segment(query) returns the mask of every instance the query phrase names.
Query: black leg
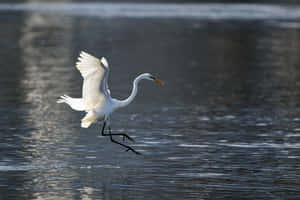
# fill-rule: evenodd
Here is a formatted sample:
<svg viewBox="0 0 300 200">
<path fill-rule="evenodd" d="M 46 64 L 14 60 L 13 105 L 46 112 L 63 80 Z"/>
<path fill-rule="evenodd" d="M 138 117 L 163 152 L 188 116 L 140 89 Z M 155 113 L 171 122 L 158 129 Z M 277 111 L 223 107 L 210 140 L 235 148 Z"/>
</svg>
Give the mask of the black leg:
<svg viewBox="0 0 300 200">
<path fill-rule="evenodd" d="M 123 140 L 124 142 L 126 137 L 128 139 L 133 142 L 134 142 L 134 139 L 129 136 L 126 134 L 120 133 L 116 133 L 112 134 L 110 129 L 110 125 L 109 128 L 108 126 L 110 134 L 105 134 L 104 131 L 106 125 L 106 121 L 104 121 L 104 124 L 102 130 L 102 136 L 116 135 L 117 136 L 123 136 Z"/>
<path fill-rule="evenodd" d="M 129 150 L 135 153 L 136 154 L 140 155 L 141 153 L 136 151 L 131 147 L 122 143 L 121 143 L 117 141 L 112 138 L 113 137 L 111 136 L 116 134 L 111 134 L 111 129 L 109 125 L 109 133 L 111 141 L 120 145 L 128 149 L 125 151 L 129 151 Z"/>
<path fill-rule="evenodd" d="M 109 134 L 105 134 L 104 132 L 106 124 L 105 120 L 103 125 L 102 132 L 102 136 L 110 136 L 111 143 L 112 142 L 118 144 L 128 149 L 125 151 L 129 151 L 129 150 L 135 153 L 136 154 L 140 155 L 142 153 L 140 153 L 136 151 L 131 147 L 122 143 L 121 143 L 117 141 L 112 138 L 113 135 L 123 135 L 121 136 L 125 137 L 123 136 L 127 134 L 113 134 L 111 133 L 111 129 L 109 125 L 108 129 L 109 127 Z"/>
</svg>

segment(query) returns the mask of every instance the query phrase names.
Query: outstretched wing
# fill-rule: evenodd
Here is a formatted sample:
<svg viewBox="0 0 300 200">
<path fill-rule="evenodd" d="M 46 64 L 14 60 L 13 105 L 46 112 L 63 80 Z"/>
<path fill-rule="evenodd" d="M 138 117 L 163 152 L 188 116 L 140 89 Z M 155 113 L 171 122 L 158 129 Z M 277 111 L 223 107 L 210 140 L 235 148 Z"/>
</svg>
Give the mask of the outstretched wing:
<svg viewBox="0 0 300 200">
<path fill-rule="evenodd" d="M 107 82 L 109 70 L 108 64 L 104 56 L 101 61 L 97 58 L 87 53 L 82 51 L 79 56 L 76 65 L 77 68 L 80 72 L 84 80 L 82 90 L 82 96 L 84 104 L 85 110 L 87 111 L 92 109 L 101 107 L 104 103 L 109 95 L 109 91 L 108 89 Z"/>
</svg>

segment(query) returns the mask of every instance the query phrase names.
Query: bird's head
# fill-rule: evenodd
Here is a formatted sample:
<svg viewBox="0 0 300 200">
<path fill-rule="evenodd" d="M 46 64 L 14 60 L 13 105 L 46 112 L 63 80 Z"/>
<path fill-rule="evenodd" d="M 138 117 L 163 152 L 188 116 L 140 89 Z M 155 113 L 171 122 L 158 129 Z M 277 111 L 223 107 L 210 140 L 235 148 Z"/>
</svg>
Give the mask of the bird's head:
<svg viewBox="0 0 300 200">
<path fill-rule="evenodd" d="M 142 77 L 143 78 L 148 80 L 155 81 L 161 84 L 162 85 L 166 84 L 149 73 L 145 73 L 141 75 Z"/>
</svg>

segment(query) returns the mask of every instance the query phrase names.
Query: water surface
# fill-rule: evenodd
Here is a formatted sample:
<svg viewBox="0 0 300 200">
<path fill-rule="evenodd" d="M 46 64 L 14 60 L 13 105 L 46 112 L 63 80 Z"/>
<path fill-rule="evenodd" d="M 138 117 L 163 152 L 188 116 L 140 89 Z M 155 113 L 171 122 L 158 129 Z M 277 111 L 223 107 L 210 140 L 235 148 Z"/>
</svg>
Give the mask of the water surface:
<svg viewBox="0 0 300 200">
<path fill-rule="evenodd" d="M 300 110 L 299 13 L 292 12 L 298 7 L 271 5 L 249 5 L 198 4 L 190 14 L 185 6 L 174 9 L 184 10 L 182 17 L 176 17 L 173 10 L 163 15 L 149 9 L 150 16 L 95 15 L 95 8 L 106 8 L 108 13 L 113 13 L 118 6 L 123 8 L 124 4 L 87 4 L 43 5 L 39 7 L 22 4 L 12 5 L 0 4 L 0 40 L 0 62 L 2 71 L 0 75 L 0 144 L 0 199 L 195 199 L 299 199 L 300 149 Z M 132 81 L 139 73 L 149 72 L 166 82 L 164 88 L 149 81 L 142 82 L 139 93 L 131 105 L 113 114 L 112 128 L 115 133 L 125 132 L 136 139 L 135 143 L 125 142 L 144 154 L 138 156 L 100 136 L 101 124 L 94 125 L 88 129 L 80 129 L 80 120 L 84 114 L 73 111 L 65 105 L 56 104 L 57 97 L 64 94 L 80 98 L 82 79 L 73 65 L 81 49 L 99 56 L 106 56 L 111 66 L 109 85 L 113 97 L 122 99 L 129 95 Z M 169 4 L 153 4 L 167 9 Z M 224 17 L 224 13 L 230 14 L 233 9 L 233 17 Z M 149 5 L 138 4 L 145 10 Z M 128 12 L 134 15 L 135 11 L 132 7 Z M 201 15 L 193 18 L 193 12 Z M 271 10 L 264 15 L 265 8 Z"/>
</svg>

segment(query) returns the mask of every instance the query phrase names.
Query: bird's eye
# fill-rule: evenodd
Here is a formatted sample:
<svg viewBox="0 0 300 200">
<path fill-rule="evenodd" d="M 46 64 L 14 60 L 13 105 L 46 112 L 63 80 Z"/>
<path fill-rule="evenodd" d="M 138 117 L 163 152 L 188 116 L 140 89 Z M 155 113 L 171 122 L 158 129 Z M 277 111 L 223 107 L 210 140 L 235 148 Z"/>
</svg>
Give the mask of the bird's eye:
<svg viewBox="0 0 300 200">
<path fill-rule="evenodd" d="M 155 77 L 151 75 L 150 76 L 151 79 L 155 79 Z"/>
</svg>

